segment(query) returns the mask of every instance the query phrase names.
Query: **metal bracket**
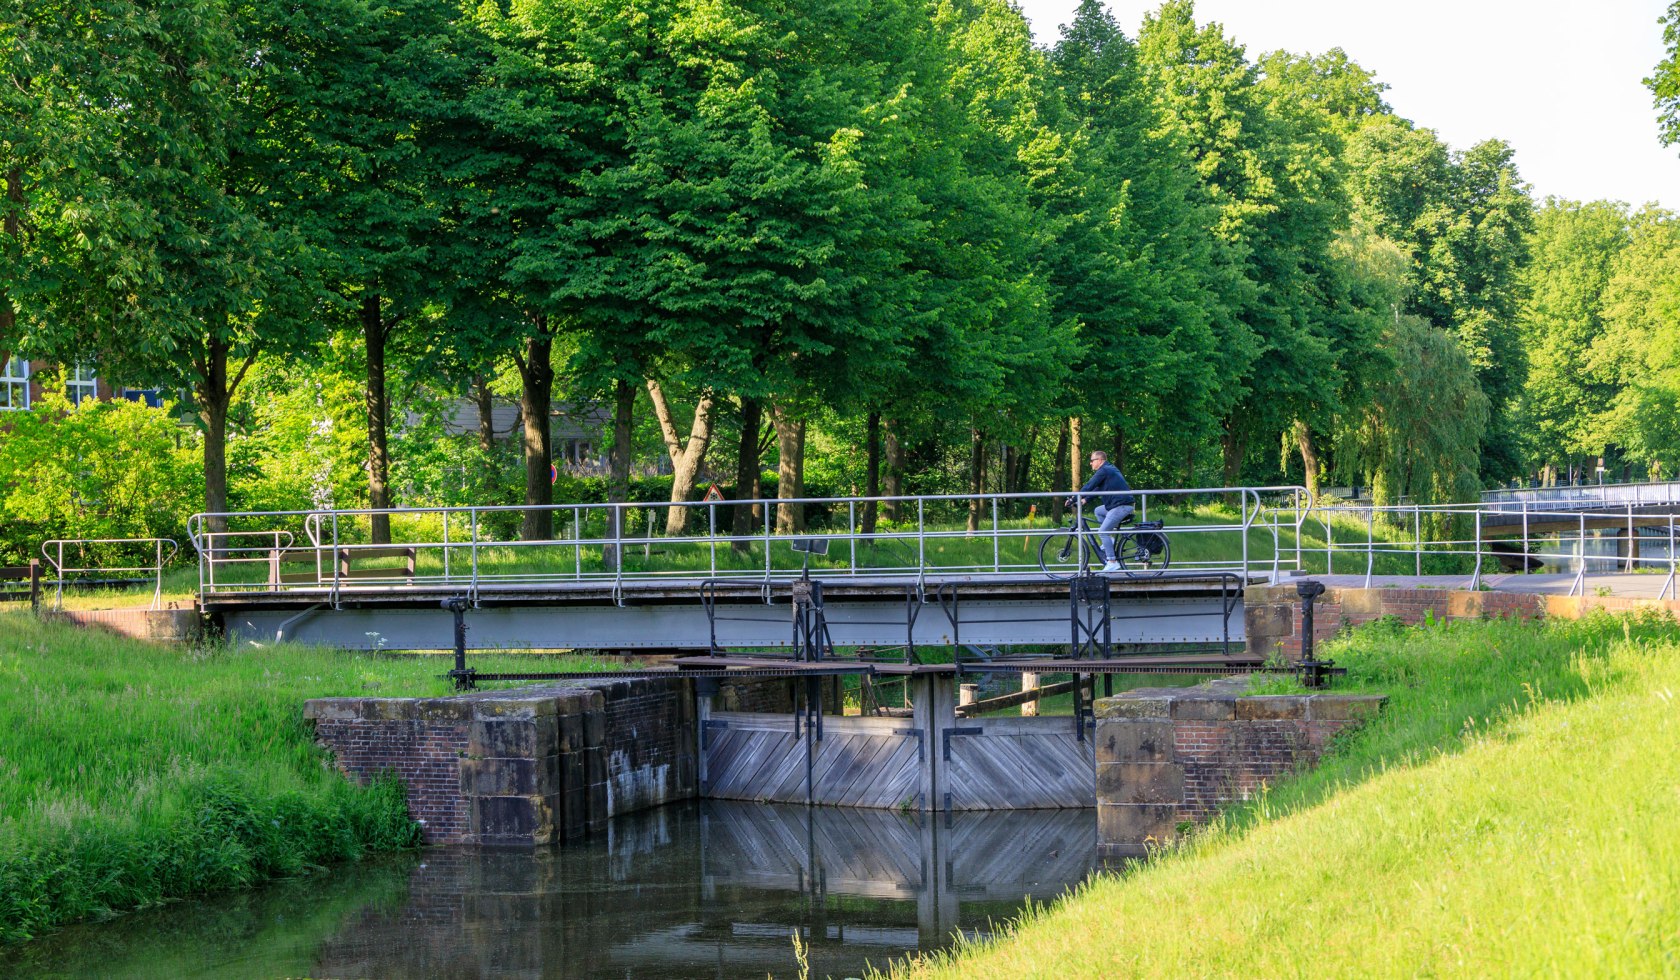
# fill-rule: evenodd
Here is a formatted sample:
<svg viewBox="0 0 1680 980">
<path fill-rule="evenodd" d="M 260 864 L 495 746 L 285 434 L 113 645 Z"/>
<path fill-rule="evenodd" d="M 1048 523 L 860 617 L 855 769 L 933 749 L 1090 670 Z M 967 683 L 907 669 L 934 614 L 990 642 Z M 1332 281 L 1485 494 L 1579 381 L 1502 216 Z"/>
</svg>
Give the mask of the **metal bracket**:
<svg viewBox="0 0 1680 980">
<path fill-rule="evenodd" d="M 951 761 L 951 738 L 959 736 L 977 736 L 984 733 L 983 727 L 975 726 L 971 727 L 953 727 L 944 729 L 942 733 L 943 744 L 942 749 L 943 760 L 947 762 Z"/>
<path fill-rule="evenodd" d="M 706 751 L 709 746 L 709 733 L 713 731 L 727 730 L 730 726 L 726 720 L 713 720 L 709 719 L 702 722 L 700 737 L 700 751 Z"/>
<path fill-rule="evenodd" d="M 924 732 L 917 728 L 900 728 L 892 730 L 891 734 L 916 738 L 918 745 L 918 763 L 925 762 L 925 747 Z"/>
<path fill-rule="evenodd" d="M 1110 581 L 1102 575 L 1083 575 L 1070 580 L 1071 656 L 1075 659 L 1108 659 L 1112 644 L 1111 624 Z"/>
</svg>

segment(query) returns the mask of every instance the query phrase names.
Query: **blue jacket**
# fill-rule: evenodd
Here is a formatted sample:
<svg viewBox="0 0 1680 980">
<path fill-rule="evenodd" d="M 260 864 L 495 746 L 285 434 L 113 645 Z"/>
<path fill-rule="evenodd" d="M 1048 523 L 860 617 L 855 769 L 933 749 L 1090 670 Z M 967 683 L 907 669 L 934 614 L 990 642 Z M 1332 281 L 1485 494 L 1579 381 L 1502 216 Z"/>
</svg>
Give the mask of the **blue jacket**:
<svg viewBox="0 0 1680 980">
<path fill-rule="evenodd" d="M 1093 494 L 1102 494 L 1099 503 L 1108 508 L 1135 504 L 1135 497 L 1129 493 L 1104 493 L 1108 491 L 1127 491 L 1131 489 L 1123 475 L 1113 463 L 1106 463 L 1095 471 L 1080 491 L 1081 496 Z"/>
</svg>

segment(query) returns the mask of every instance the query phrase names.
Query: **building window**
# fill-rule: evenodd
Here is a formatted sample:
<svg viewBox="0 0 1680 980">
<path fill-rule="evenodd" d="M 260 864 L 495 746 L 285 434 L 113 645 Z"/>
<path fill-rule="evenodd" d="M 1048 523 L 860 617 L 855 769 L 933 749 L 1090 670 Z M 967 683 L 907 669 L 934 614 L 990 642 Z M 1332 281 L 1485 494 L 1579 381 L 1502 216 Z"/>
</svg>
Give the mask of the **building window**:
<svg viewBox="0 0 1680 980">
<path fill-rule="evenodd" d="M 0 370 L 0 410 L 26 410 L 30 407 L 29 386 L 30 362 L 13 357 Z"/>
<path fill-rule="evenodd" d="M 79 404 L 84 400 L 95 400 L 97 393 L 97 381 L 93 366 L 78 364 L 65 378 L 65 396 L 73 404 Z"/>
<path fill-rule="evenodd" d="M 123 388 L 120 393 L 122 397 L 130 401 L 144 403 L 147 407 L 156 408 L 162 407 L 163 397 L 162 389 L 143 389 Z"/>
</svg>

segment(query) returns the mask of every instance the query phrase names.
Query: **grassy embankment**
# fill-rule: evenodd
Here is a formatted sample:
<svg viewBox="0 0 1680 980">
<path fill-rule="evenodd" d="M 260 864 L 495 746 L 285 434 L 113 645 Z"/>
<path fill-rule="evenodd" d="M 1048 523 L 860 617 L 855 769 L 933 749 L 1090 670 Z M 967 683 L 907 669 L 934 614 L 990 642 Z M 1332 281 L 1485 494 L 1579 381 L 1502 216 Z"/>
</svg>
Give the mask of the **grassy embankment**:
<svg viewBox="0 0 1680 980">
<path fill-rule="evenodd" d="M 449 693 L 443 660 L 362 655 L 285 645 L 264 649 L 226 647 L 170 648 L 38 621 L 24 614 L 0 614 L 0 943 L 21 940 L 57 924 L 292 874 L 367 851 L 408 847 L 417 841 L 398 785 L 354 786 L 329 767 L 301 715 L 304 699 L 325 696 L 440 696 Z M 475 656 L 479 669 L 532 669 L 528 657 Z M 603 667 L 579 658 L 552 658 L 555 670 Z"/>
<path fill-rule="evenodd" d="M 1680 648 L 1680 630 L 1669 620 L 1628 621 L 1602 616 L 1580 622 L 1476 622 L 1411 629 L 1377 625 L 1333 645 L 1332 656 L 1353 671 L 1346 689 L 1383 691 L 1391 700 L 1385 714 L 1339 746 L 1320 768 L 1279 785 L 1195 839 L 1126 874 L 1102 876 L 1072 896 L 1033 911 L 1005 938 L 898 967 L 898 976 L 1192 976 L 1540 975 L 1655 976 L 1680 972 Z"/>
</svg>

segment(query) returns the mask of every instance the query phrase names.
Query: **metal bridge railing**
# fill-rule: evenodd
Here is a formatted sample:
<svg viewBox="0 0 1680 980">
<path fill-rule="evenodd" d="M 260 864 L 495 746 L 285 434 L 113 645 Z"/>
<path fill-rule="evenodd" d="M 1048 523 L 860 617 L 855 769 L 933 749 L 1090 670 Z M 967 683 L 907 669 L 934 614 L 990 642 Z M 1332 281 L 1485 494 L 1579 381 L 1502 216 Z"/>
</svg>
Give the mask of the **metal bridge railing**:
<svg viewBox="0 0 1680 980">
<path fill-rule="evenodd" d="M 1648 512 L 1657 501 L 1648 499 L 1611 506 L 1598 502 L 1587 508 L 1540 506 L 1526 501 L 1471 504 L 1315 507 L 1313 513 L 1322 535 L 1325 571 L 1359 574 L 1361 563 L 1367 586 L 1377 571 L 1378 560 L 1386 558 L 1386 574 L 1426 575 L 1426 569 L 1444 557 L 1455 557 L 1468 566 L 1471 588 L 1479 587 L 1490 560 L 1505 566 L 1518 565 L 1525 574 L 1549 566 L 1573 575 L 1568 595 L 1584 595 L 1587 577 L 1593 573 L 1666 573 L 1658 597 L 1676 599 L 1680 516 Z M 1336 518 L 1365 525 L 1364 541 L 1335 537 Z M 1663 554 L 1649 556 L 1638 554 L 1642 543 L 1661 548 Z M 1617 554 L 1592 554 L 1607 544 L 1615 544 Z M 1396 568 L 1397 560 L 1410 558 L 1410 568 Z M 1642 527 L 1657 533 L 1640 534 Z M 1379 526 L 1388 536 L 1377 534 Z"/>
<path fill-rule="evenodd" d="M 812 561 L 825 575 L 909 577 L 919 584 L 932 574 L 1040 574 L 1037 545 L 1064 525 L 1044 520 L 1067 493 L 1042 493 L 599 504 L 371 509 L 197 514 L 188 521 L 189 536 L 199 556 L 201 593 L 307 592 L 334 603 L 347 593 L 423 588 L 466 594 L 475 600 L 485 588 L 563 583 L 609 584 L 621 601 L 624 582 L 703 578 L 769 581 L 797 576 Z M 1309 512 L 1304 487 L 1209 487 L 1135 490 L 1138 521 L 1150 520 L 1152 510 L 1179 515 L 1195 504 L 1222 503 L 1228 509 L 1204 512 L 1195 522 L 1169 522 L 1164 531 L 1173 541 L 1173 570 L 1278 574 L 1301 565 L 1300 529 Z M 518 527 L 533 513 L 547 514 L 554 533 L 542 540 L 519 540 Z M 390 544 L 370 541 L 370 517 L 386 515 L 392 529 Z M 1086 499 L 1068 510 L 1073 518 L 1088 518 L 1095 504 Z M 812 520 L 804 531 L 788 526 L 794 507 Z M 871 507 L 877 517 L 873 531 L 862 530 Z"/>
<path fill-rule="evenodd" d="M 42 555 L 54 571 L 55 588 L 54 609 L 63 609 L 63 595 L 66 584 L 112 584 L 107 582 L 81 582 L 66 577 L 90 574 L 150 573 L 154 587 L 150 609 L 161 609 L 163 569 L 179 550 L 178 542 L 168 538 L 130 538 L 84 539 L 51 539 L 42 543 Z M 132 560 L 132 556 L 146 549 L 153 551 L 153 561 L 148 564 L 113 564 L 103 559 L 107 553 L 115 552 L 117 556 L 113 561 Z M 66 548 L 72 549 L 73 560 L 86 564 L 69 564 L 66 558 Z M 90 549 L 94 552 L 92 562 L 87 557 Z"/>
</svg>

